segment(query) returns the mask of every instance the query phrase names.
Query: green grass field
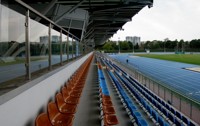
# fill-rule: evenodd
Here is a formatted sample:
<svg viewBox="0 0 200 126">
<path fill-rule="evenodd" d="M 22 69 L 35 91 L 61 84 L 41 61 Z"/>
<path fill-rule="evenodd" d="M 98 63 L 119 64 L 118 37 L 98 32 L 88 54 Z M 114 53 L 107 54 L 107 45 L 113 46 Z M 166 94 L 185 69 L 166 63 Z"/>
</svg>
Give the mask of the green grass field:
<svg viewBox="0 0 200 126">
<path fill-rule="evenodd" d="M 157 54 L 136 54 L 136 56 L 138 56 L 152 58 L 166 60 L 179 62 L 192 64 L 199 65 L 200 65 L 200 54 L 168 54 L 164 55 L 166 54 L 161 55 Z"/>
<path fill-rule="evenodd" d="M 4 66 L 16 64 L 25 63 L 25 58 L 16 58 L 15 61 L 4 63 L 5 62 L 0 62 L 0 66 Z M 48 58 L 42 57 L 31 57 L 30 61 L 31 59 L 31 61 L 35 61 L 47 59 Z"/>
</svg>

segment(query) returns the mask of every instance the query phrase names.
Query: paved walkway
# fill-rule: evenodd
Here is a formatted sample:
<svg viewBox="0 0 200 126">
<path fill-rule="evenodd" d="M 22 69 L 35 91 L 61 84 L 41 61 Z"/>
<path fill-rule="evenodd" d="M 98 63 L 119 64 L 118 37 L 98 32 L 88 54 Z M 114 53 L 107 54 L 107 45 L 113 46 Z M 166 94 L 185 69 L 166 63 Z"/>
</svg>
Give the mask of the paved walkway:
<svg viewBox="0 0 200 126">
<path fill-rule="evenodd" d="M 74 121 L 73 126 L 99 126 L 101 125 L 100 114 L 99 104 L 98 89 L 97 67 L 94 61 L 95 60 L 94 58 L 90 66 L 85 85 L 80 101 L 78 105 L 77 112 L 76 112 Z"/>
</svg>

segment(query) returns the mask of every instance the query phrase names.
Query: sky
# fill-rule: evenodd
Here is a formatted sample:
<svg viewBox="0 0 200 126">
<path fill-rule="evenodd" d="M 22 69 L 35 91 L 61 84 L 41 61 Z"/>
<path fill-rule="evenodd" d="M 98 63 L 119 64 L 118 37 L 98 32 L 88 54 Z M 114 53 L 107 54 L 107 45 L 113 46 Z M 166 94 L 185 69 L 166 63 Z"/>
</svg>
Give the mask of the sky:
<svg viewBox="0 0 200 126">
<path fill-rule="evenodd" d="M 131 22 L 126 23 L 122 28 L 125 29 L 122 31 L 118 30 L 116 34 L 115 33 L 111 39 L 112 40 L 125 40 L 126 35 L 127 36 L 139 36 L 141 37 L 141 41 L 154 40 L 163 40 L 167 38 L 171 40 L 176 40 L 174 39 L 180 40 L 182 39 L 186 41 L 189 41 L 193 39 L 200 39 L 200 0 L 154 0 L 154 3 L 152 8 L 145 7 L 137 14 L 133 17 Z"/>
</svg>

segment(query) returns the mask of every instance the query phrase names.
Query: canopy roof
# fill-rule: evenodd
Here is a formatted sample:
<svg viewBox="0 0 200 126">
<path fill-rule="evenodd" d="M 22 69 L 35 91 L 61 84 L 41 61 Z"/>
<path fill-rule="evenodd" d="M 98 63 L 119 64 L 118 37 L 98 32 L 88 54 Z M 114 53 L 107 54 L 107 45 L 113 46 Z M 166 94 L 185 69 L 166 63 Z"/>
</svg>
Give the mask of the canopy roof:
<svg viewBox="0 0 200 126">
<path fill-rule="evenodd" d="M 122 27 L 126 22 L 131 21 L 132 17 L 140 11 L 143 7 L 147 6 L 151 7 L 153 3 L 153 0 L 21 0 L 59 25 L 73 34 L 77 37 L 83 42 L 89 45 L 102 45 L 105 41 L 111 37 L 120 29 L 122 29 Z M 36 20 L 44 24 L 45 22 L 40 18 L 34 15 L 31 15 L 31 18 Z M 14 0 L 8 0 L 11 2 Z"/>
</svg>

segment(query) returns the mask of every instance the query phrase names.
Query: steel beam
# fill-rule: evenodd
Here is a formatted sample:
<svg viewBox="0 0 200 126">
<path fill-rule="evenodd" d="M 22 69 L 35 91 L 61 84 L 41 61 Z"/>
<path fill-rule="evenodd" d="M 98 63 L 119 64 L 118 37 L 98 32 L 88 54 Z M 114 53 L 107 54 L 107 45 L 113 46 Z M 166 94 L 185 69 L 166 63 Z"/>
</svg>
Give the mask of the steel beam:
<svg viewBox="0 0 200 126">
<path fill-rule="evenodd" d="M 54 21 L 57 23 L 65 16 L 65 15 L 70 13 L 76 9 L 83 3 L 87 0 L 81 0 L 78 4 L 74 6 L 65 12 Z"/>
<path fill-rule="evenodd" d="M 114 30 L 123 29 L 121 27 L 94 27 L 94 29 L 101 29 L 110 30 Z"/>
<path fill-rule="evenodd" d="M 49 11 L 55 4 L 57 1 L 58 0 L 52 0 L 46 7 L 46 9 L 45 7 L 41 13 L 44 15 L 46 15 Z M 41 19 L 40 17 L 37 17 L 35 20 L 39 22 Z"/>
<path fill-rule="evenodd" d="M 101 16 L 99 17 L 91 17 L 91 20 L 97 20 L 101 21 L 106 20 L 113 21 L 117 21 L 126 22 L 131 21 L 131 18 L 115 17 L 109 16 Z"/>
<path fill-rule="evenodd" d="M 69 34 L 73 36 L 78 40 L 79 40 L 79 38 L 72 34 L 67 31 L 61 27 L 51 20 L 46 17 L 36 10 L 21 0 L 14 0 L 22 6 L 26 8 L 30 11 L 32 12 L 43 19 L 44 19 L 53 25 L 60 29 L 61 29 Z"/>
</svg>

